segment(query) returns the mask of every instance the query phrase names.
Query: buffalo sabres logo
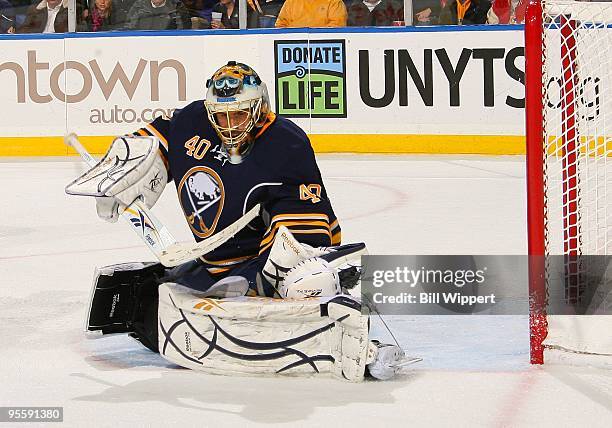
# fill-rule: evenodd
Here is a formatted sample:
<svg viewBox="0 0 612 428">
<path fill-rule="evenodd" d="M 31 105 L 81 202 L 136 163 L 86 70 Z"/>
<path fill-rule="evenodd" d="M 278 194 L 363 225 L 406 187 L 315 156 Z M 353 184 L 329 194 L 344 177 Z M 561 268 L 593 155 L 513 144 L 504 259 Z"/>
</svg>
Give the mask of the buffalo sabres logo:
<svg viewBox="0 0 612 428">
<path fill-rule="evenodd" d="M 191 169 L 184 175 L 179 184 L 178 191 L 181 204 L 186 218 L 193 233 L 199 237 L 204 238 L 210 235 L 214 232 L 216 226 L 223 207 L 225 194 L 223 184 L 218 174 L 210 168 L 202 166 L 198 166 Z"/>
</svg>

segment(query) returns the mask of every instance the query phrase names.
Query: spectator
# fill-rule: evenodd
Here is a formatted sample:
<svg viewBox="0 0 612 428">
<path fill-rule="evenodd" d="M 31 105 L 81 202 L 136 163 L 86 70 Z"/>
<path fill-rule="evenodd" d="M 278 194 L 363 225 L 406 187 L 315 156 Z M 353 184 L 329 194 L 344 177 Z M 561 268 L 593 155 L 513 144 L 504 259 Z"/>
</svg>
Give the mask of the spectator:
<svg viewBox="0 0 612 428">
<path fill-rule="evenodd" d="M 179 11 L 179 15 L 184 16 L 187 20 L 186 28 L 199 29 L 210 28 L 210 20 L 206 17 L 204 0 L 182 0 L 182 2 L 178 4 L 177 9 Z"/>
<path fill-rule="evenodd" d="M 116 28 L 126 28 L 128 21 L 128 15 L 130 10 L 134 4 L 136 0 L 112 0 L 112 13 Z"/>
<path fill-rule="evenodd" d="M 199 14 L 210 23 L 212 18 L 211 16 L 213 7 L 218 3 L 218 0 L 202 0 L 203 2 L 203 6 L 201 11 Z"/>
<path fill-rule="evenodd" d="M 18 34 L 19 30 L 25 21 L 27 11 L 32 4 L 36 3 L 41 0 L 6 0 L 13 6 L 13 10 L 15 15 L 15 29 Z"/>
<path fill-rule="evenodd" d="M 68 0 L 43 0 L 39 3 L 32 4 L 27 11 L 25 21 L 22 26 L 17 30 L 21 33 L 62 33 L 67 31 L 68 27 Z"/>
<path fill-rule="evenodd" d="M 88 20 L 90 11 L 88 4 L 91 2 L 87 0 L 75 0 L 76 16 L 76 30 L 79 32 L 90 31 L 89 29 Z M 92 8 L 94 0 L 91 0 Z"/>
<path fill-rule="evenodd" d="M 492 5 L 487 15 L 487 24 L 520 24 L 524 23 L 527 1 L 525 0 L 493 0 Z"/>
<path fill-rule="evenodd" d="M 482 24 L 486 23 L 487 17 L 487 13 L 490 8 L 490 2 L 487 0 L 452 0 L 447 2 L 445 6 L 440 13 L 440 24 L 447 25 L 469 25 Z"/>
<path fill-rule="evenodd" d="M 238 3 L 234 0 L 222 0 L 213 7 L 213 12 L 222 13 L 221 22 L 214 20 L 211 21 L 211 28 L 216 29 L 239 29 L 239 8 Z"/>
<path fill-rule="evenodd" d="M 281 10 L 276 22 L 276 27 L 342 27 L 347 25 L 347 10 L 342 0 L 286 0 Z"/>
<path fill-rule="evenodd" d="M 84 14 L 85 17 L 84 22 L 84 30 L 93 32 L 102 31 L 110 31 L 115 29 L 116 24 L 113 6 L 113 0 L 93 0 L 93 1 L 87 14 Z"/>
<path fill-rule="evenodd" d="M 354 0 L 348 9 L 348 26 L 392 26 L 394 21 L 404 21 L 403 3 L 396 0 Z"/>
<path fill-rule="evenodd" d="M 440 0 L 413 0 L 413 24 L 416 26 L 433 25 L 437 25 L 439 21 L 439 17 L 442 6 Z"/>
<path fill-rule="evenodd" d="M 250 23 L 249 27 L 257 28 L 274 28 L 278 16 L 285 0 L 247 0 L 251 8 L 254 12 L 252 15 L 253 18 Z"/>
<path fill-rule="evenodd" d="M 0 0 L 0 34 L 11 33 L 15 33 L 15 29 L 16 25 L 15 20 L 15 11 L 12 3 L 7 0 Z"/>
<path fill-rule="evenodd" d="M 185 21 L 180 17 L 175 4 L 170 0 L 136 0 L 128 13 L 126 29 L 131 30 L 159 30 L 180 29 L 185 28 Z"/>
</svg>

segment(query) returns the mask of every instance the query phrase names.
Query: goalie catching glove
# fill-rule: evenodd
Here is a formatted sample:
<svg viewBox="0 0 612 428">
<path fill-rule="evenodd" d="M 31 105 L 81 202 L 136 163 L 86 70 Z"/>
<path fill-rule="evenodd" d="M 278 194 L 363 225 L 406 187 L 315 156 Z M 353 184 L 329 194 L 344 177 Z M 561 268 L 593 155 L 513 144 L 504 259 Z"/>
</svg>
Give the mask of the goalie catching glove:
<svg viewBox="0 0 612 428">
<path fill-rule="evenodd" d="M 129 206 L 133 201 L 139 198 L 143 200 L 147 207 L 151 208 L 159 198 L 168 180 L 168 174 L 164 163 L 158 150 L 159 142 L 157 138 L 148 136 L 123 136 L 115 139 L 102 159 L 92 168 L 76 179 L 66 187 L 66 193 L 74 195 L 96 196 L 96 208 L 99 217 L 110 222 L 116 222 L 119 216 L 119 206 Z"/>
<path fill-rule="evenodd" d="M 298 299 L 312 297 L 334 296 L 354 287 L 359 279 L 361 262 L 360 257 L 368 254 L 367 249 L 364 243 L 358 243 L 329 247 L 312 247 L 297 240 L 286 226 L 281 225 L 276 235 L 267 260 L 262 271 L 262 275 L 274 288 L 280 297 Z M 264 295 L 263 290 L 258 293 Z"/>
</svg>

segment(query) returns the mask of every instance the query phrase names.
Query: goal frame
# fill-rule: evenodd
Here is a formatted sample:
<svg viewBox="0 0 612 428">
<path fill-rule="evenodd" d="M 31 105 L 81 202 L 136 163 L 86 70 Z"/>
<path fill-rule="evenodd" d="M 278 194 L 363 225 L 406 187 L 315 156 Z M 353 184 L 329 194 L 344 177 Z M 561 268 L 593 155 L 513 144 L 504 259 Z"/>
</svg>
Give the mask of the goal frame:
<svg viewBox="0 0 612 428">
<path fill-rule="evenodd" d="M 545 250 L 545 217 L 544 164 L 543 141 L 544 136 L 543 119 L 543 54 L 542 39 L 543 33 L 542 5 L 539 0 L 530 0 L 527 5 L 525 21 L 525 98 L 527 198 L 527 214 L 529 273 L 529 315 L 530 337 L 530 359 L 532 364 L 543 364 L 543 342 L 547 333 L 547 324 L 545 307 L 546 299 L 545 266 L 544 256 Z"/>
<path fill-rule="evenodd" d="M 549 333 L 546 309 L 547 298 L 546 255 L 547 234 L 546 177 L 545 157 L 553 155 L 545 140 L 544 105 L 546 101 L 544 75 L 544 35 L 543 8 L 541 0 L 530 0 L 527 6 L 525 24 L 525 63 L 527 186 L 527 222 L 528 226 L 530 357 L 532 364 L 542 364 L 544 360 L 544 341 Z M 570 302 L 576 298 L 578 274 L 577 265 L 580 254 L 580 228 L 579 183 L 577 167 L 580 147 L 577 123 L 577 109 L 578 89 L 576 53 L 575 22 L 570 16 L 561 15 L 559 25 L 560 36 L 561 82 L 561 129 L 560 148 L 555 142 L 554 155 L 561 157 L 562 172 L 563 226 L 563 244 L 566 296 Z"/>
</svg>

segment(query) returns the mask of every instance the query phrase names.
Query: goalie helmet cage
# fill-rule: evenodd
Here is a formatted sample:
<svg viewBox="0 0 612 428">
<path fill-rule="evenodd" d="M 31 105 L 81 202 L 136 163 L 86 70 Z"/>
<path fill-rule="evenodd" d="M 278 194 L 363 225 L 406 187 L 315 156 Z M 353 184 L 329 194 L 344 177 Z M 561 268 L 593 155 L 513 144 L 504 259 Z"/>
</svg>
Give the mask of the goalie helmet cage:
<svg viewBox="0 0 612 428">
<path fill-rule="evenodd" d="M 612 317 L 602 316 L 573 317 L 572 322 L 583 323 L 572 331 L 565 316 L 550 317 L 545 313 L 551 275 L 547 268 L 549 255 L 564 255 L 565 300 L 570 304 L 580 298 L 580 257 L 584 255 L 611 255 L 612 249 L 612 128 L 612 92 L 612 4 L 557 0 L 546 1 L 530 0 L 527 9 L 525 24 L 526 107 L 528 228 L 529 265 L 531 362 L 538 365 L 544 363 L 544 350 L 553 336 L 559 339 L 549 347 L 583 354 L 612 355 L 612 340 L 597 336 L 610 336 Z M 562 326 L 556 326 L 553 318 L 560 318 Z"/>
</svg>

